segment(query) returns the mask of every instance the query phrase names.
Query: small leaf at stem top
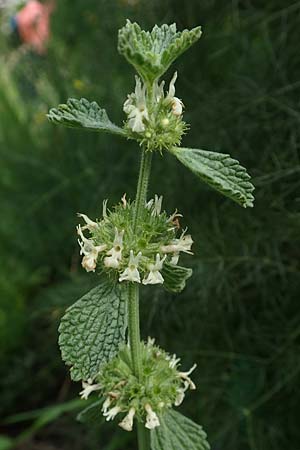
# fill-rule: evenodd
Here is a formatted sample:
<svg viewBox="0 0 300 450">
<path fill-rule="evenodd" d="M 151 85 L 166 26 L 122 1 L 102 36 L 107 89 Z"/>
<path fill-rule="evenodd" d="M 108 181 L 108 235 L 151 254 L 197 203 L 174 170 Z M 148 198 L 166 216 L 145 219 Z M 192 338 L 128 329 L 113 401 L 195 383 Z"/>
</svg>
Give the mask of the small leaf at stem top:
<svg viewBox="0 0 300 450">
<path fill-rule="evenodd" d="M 199 39 L 202 33 L 200 26 L 190 30 L 177 31 L 175 23 L 170 25 L 165 24 L 160 27 L 155 25 L 151 32 L 142 30 L 137 23 L 132 23 L 128 20 L 125 26 L 119 30 L 118 51 L 126 58 L 129 63 L 133 65 L 144 81 L 151 84 L 157 79 L 164 74 L 173 62 L 192 45 Z"/>
</svg>

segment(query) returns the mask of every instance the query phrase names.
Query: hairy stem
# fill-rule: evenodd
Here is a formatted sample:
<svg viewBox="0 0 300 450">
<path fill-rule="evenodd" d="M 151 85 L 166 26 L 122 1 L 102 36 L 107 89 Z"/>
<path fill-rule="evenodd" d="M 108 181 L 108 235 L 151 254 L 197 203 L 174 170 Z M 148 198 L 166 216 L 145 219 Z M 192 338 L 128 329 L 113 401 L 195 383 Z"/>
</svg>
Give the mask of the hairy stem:
<svg viewBox="0 0 300 450">
<path fill-rule="evenodd" d="M 141 378 L 142 368 L 141 364 L 140 343 L 140 329 L 139 306 L 139 285 L 136 283 L 129 283 L 128 290 L 129 290 L 128 307 L 128 317 L 129 341 L 134 375 L 138 378 Z M 134 233 L 138 232 L 138 224 L 141 213 L 145 205 L 151 167 L 152 153 L 143 150 L 141 159 L 139 175 L 133 221 L 133 229 Z M 138 423 L 138 442 L 139 450 L 149 450 L 149 440 L 148 431 L 145 429 L 144 424 Z"/>
</svg>

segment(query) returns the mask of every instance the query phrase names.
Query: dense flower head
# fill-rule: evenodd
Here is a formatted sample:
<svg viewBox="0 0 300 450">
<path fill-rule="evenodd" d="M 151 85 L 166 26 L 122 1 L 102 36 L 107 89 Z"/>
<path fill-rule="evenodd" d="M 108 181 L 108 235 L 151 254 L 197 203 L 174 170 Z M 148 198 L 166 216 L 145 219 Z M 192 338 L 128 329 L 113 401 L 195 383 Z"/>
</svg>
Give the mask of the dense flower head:
<svg viewBox="0 0 300 450">
<path fill-rule="evenodd" d="M 117 356 L 108 362 L 94 379 L 83 383 L 83 389 L 80 394 L 85 400 L 92 392 L 97 391 L 100 397 L 104 399 L 102 406 L 102 413 L 108 420 L 112 420 L 119 415 L 120 419 L 119 426 L 128 431 L 132 431 L 134 418 L 144 423 L 146 428 L 152 429 L 160 425 L 159 415 L 168 409 L 181 404 L 188 389 L 193 390 L 197 388 L 189 376 L 197 366 L 195 365 L 187 372 L 179 371 L 180 359 L 175 355 L 170 355 L 154 344 L 154 340 L 149 338 L 147 343 L 141 343 L 141 353 L 142 373 L 139 379 L 133 373 L 129 346 L 122 347 Z"/>
<path fill-rule="evenodd" d="M 168 89 L 167 93 L 164 92 L 164 80 L 160 84 L 157 80 L 152 85 L 151 89 L 142 84 L 141 79 L 136 76 L 136 82 L 135 91 L 127 97 L 123 107 L 124 112 L 128 115 L 125 124 L 125 128 L 129 136 L 135 139 L 148 150 L 160 150 L 167 149 L 180 144 L 182 136 L 188 127 L 182 119 L 184 104 L 175 94 L 175 82 L 177 78 L 177 72 L 175 72 Z"/>
<path fill-rule="evenodd" d="M 186 230 L 180 231 L 179 218 L 183 216 L 176 211 L 169 217 L 166 212 L 161 210 L 162 206 L 162 198 L 156 195 L 155 198 L 146 203 L 139 218 L 136 231 L 133 230 L 133 217 L 135 209 L 135 202 L 126 201 L 126 195 L 111 211 L 107 207 L 107 201 L 103 203 L 102 219 L 94 221 L 84 214 L 77 214 L 84 220 L 84 225 L 77 225 L 77 231 L 79 238 L 80 252 L 83 256 L 81 265 L 88 271 L 103 271 L 121 282 L 127 281 L 146 284 L 164 284 L 164 279 L 162 273 L 165 262 L 176 266 L 181 252 L 191 254 L 191 248 L 193 241 L 190 235 L 186 234 Z"/>
</svg>

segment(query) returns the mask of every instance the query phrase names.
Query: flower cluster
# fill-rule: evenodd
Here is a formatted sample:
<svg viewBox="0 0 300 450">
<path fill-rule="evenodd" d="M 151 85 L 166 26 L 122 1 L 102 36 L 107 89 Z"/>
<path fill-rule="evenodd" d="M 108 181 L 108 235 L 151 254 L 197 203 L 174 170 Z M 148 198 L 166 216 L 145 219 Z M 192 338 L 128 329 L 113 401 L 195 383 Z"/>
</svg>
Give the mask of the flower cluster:
<svg viewBox="0 0 300 450">
<path fill-rule="evenodd" d="M 154 340 L 149 338 L 147 343 L 141 343 L 142 374 L 139 380 L 133 373 L 129 346 L 123 347 L 117 356 L 105 365 L 95 379 L 83 383 L 83 389 L 80 394 L 84 400 L 94 391 L 98 391 L 100 396 L 105 399 L 102 405 L 102 413 L 107 421 L 112 420 L 119 414 L 123 414 L 122 420 L 118 423 L 120 427 L 127 431 L 132 431 L 134 418 L 144 423 L 146 428 L 153 429 L 160 425 L 159 415 L 173 406 L 179 406 L 182 402 L 188 389 L 193 390 L 197 388 L 189 376 L 197 366 L 195 365 L 187 372 L 178 371 L 181 359 L 170 355 L 154 344 Z"/>
<path fill-rule="evenodd" d="M 110 275 L 115 275 L 119 282 L 127 281 L 146 284 L 163 284 L 164 280 L 162 272 L 165 262 L 176 266 L 181 252 L 191 254 L 191 248 L 193 241 L 190 235 L 184 230 L 176 237 L 179 227 L 179 218 L 183 216 L 176 211 L 170 217 L 162 209 L 162 197 L 156 196 L 151 200 L 143 208 L 136 231 L 133 230 L 133 217 L 135 203 L 126 201 L 126 196 L 123 197 L 121 202 L 110 211 L 107 207 L 107 200 L 103 204 L 102 219 L 95 222 L 84 214 L 78 214 L 85 222 L 84 226 L 78 225 L 77 230 L 79 237 L 80 252 L 83 256 L 81 265 L 89 272 L 98 269 L 104 271 Z M 83 233 L 87 231 L 89 233 L 88 237 Z"/>
<path fill-rule="evenodd" d="M 146 85 L 142 85 L 142 81 L 136 75 L 136 84 L 134 93 L 128 95 L 123 107 L 124 112 L 128 115 L 125 127 L 129 135 L 138 141 L 149 150 L 158 150 L 167 149 L 180 144 L 182 136 L 187 128 L 186 124 L 182 121 L 183 108 L 184 106 L 181 100 L 175 96 L 175 82 L 177 78 L 177 73 L 176 71 L 169 85 L 167 94 L 164 93 L 164 80 L 160 84 L 156 80 L 151 89 L 147 88 Z"/>
</svg>

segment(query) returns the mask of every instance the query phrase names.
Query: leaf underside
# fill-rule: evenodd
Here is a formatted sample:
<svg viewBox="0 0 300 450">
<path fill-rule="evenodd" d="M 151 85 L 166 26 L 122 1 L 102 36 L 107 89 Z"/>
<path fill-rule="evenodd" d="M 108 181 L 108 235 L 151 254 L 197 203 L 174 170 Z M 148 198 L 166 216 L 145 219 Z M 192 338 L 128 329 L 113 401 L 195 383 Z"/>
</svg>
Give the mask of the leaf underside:
<svg viewBox="0 0 300 450">
<path fill-rule="evenodd" d="M 186 285 L 186 280 L 192 276 L 192 269 L 179 266 L 167 263 L 164 263 L 162 271 L 162 275 L 164 279 L 164 283 L 163 285 L 166 290 L 171 292 L 178 293 L 182 291 Z"/>
<path fill-rule="evenodd" d="M 183 415 L 173 410 L 170 410 L 163 415 L 159 416 L 160 426 L 151 431 L 151 450 L 209 450 L 210 446 L 206 439 L 206 434 L 203 430 L 202 427 Z"/>
<path fill-rule="evenodd" d="M 133 65 L 142 78 L 151 82 L 163 75 L 175 59 L 176 59 L 200 38 L 201 34 L 201 27 L 197 27 L 191 30 L 177 31 L 176 24 L 167 25 L 165 24 L 160 27 L 155 25 L 151 32 L 142 30 L 137 23 L 132 23 L 128 20 L 125 26 L 119 31 L 118 48 L 119 52 L 126 58 L 129 63 Z"/>
<path fill-rule="evenodd" d="M 101 131 L 121 135 L 126 135 L 123 129 L 117 126 L 111 122 L 105 110 L 101 108 L 95 101 L 91 102 L 84 98 L 79 100 L 71 98 L 69 98 L 66 104 L 61 104 L 56 108 L 52 108 L 49 112 L 47 116 L 50 121 L 56 124 L 60 124 L 69 127 L 83 128 L 94 131 Z"/>
<path fill-rule="evenodd" d="M 104 282 L 93 289 L 72 305 L 67 310 L 61 321 L 59 329 L 59 343 L 63 359 L 67 365 L 71 365 L 71 378 L 75 381 L 93 379 L 98 372 L 102 364 L 114 357 L 118 350 L 120 343 L 124 342 L 127 325 L 126 318 L 126 309 L 127 291 L 122 287 L 118 285 L 113 285 L 108 282 Z"/>
<path fill-rule="evenodd" d="M 245 168 L 240 165 L 238 161 L 232 158 L 227 154 L 208 151 L 198 149 L 184 148 L 174 148 L 171 151 L 178 159 L 182 163 L 205 182 L 224 195 L 230 198 L 239 204 L 244 207 L 253 207 L 254 198 L 252 194 L 254 187 L 250 181 L 251 177 L 247 172 Z"/>
</svg>

